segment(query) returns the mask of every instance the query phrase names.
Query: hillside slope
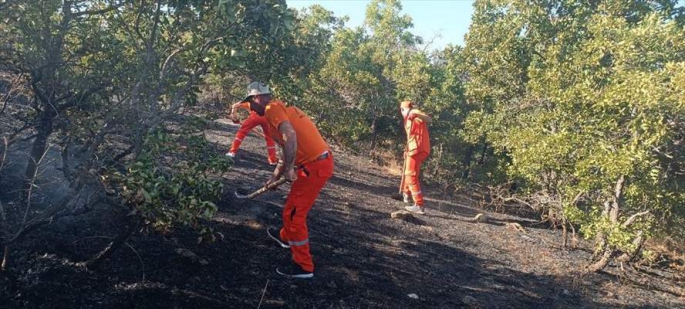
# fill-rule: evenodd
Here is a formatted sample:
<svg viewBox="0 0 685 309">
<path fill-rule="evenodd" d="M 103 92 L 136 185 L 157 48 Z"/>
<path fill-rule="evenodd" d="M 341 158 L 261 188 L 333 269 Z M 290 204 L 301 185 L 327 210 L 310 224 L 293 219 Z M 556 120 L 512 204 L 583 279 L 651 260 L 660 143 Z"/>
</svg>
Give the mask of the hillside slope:
<svg viewBox="0 0 685 309">
<path fill-rule="evenodd" d="M 186 229 L 179 229 L 167 235 L 136 235 L 97 272 L 84 270 L 73 263 L 95 252 L 120 228 L 117 224 L 120 213 L 104 213 L 111 221 L 94 221 L 89 217 L 67 222 L 58 222 L 37 233 L 22 247 L 15 249 L 27 258 L 16 263 L 21 269 L 0 276 L 0 307 L 52 308 L 57 307 L 103 308 L 108 307 L 155 308 L 374 308 L 620 308 L 685 307 L 685 301 L 682 297 L 652 289 L 623 283 L 619 277 L 607 273 L 578 276 L 590 253 L 587 244 L 581 242 L 579 250 L 559 249 L 560 233 L 532 220 L 504 214 L 487 213 L 488 222 L 471 223 L 467 219 L 482 211 L 473 207 L 478 203 L 467 196 L 443 198 L 439 192 L 426 187 L 428 214 L 408 220 L 391 219 L 390 213 L 402 209 L 403 204 L 388 197 L 395 191 L 400 178 L 387 169 L 373 164 L 368 158 L 350 155 L 335 149 L 336 173 L 324 190 L 310 213 L 308 222 L 313 256 L 317 267 L 315 278 L 310 282 L 286 280 L 275 274 L 275 267 L 289 260 L 289 252 L 278 247 L 266 235 L 266 227 L 280 227 L 280 212 L 287 188 L 267 193 L 252 200 L 236 200 L 232 193 L 237 188 L 259 188 L 268 177 L 272 167 L 267 166 L 263 139 L 253 134 L 246 139 L 233 169 L 224 176 L 225 192 L 218 216 L 210 223 L 219 237 L 215 243 L 197 243 L 197 235 Z M 206 135 L 219 146 L 215 151 L 225 151 L 238 128 L 221 119 Z M 15 285 L 8 276 L 17 276 Z M 83 220 L 90 220 L 83 230 Z"/>
</svg>

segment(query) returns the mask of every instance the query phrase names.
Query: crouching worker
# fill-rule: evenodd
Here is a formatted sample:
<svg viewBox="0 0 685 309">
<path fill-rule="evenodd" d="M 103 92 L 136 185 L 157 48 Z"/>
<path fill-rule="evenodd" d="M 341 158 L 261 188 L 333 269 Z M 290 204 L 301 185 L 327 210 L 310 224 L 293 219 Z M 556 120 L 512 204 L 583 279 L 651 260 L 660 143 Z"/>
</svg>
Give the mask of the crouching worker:
<svg viewBox="0 0 685 309">
<path fill-rule="evenodd" d="M 241 125 L 235 137 L 229 150 L 226 154 L 227 157 L 235 158 L 244 138 L 248 135 L 253 128 L 260 125 L 265 133 L 264 137 L 266 142 L 269 165 L 276 165 L 277 163 L 276 147 L 272 138 L 266 133 L 267 127 L 266 119 L 262 116 L 257 115 L 254 111 L 251 111 L 249 116 Z M 232 122 L 236 124 L 241 123 L 237 116 L 237 111 L 242 108 L 249 109 L 249 102 L 239 102 L 232 105 L 230 115 Z"/>
<path fill-rule="evenodd" d="M 261 116 L 265 116 L 268 126 L 267 134 L 271 136 L 282 148 L 282 157 L 268 181 L 267 185 L 277 180 L 281 177 L 286 177 L 292 184 L 282 213 L 283 227 L 278 231 L 267 229 L 268 235 L 284 248 L 289 248 L 292 254 L 292 264 L 277 268 L 277 273 L 290 278 L 312 278 L 314 274 L 314 266 L 311 254 L 306 219 L 309 212 L 322 189 L 333 174 L 334 166 L 333 157 L 331 151 L 314 124 L 306 114 L 296 107 L 288 107 L 281 101 L 272 98 L 269 88 L 259 82 L 254 82 L 248 85 L 248 94 L 244 101 L 248 101 L 252 110 Z"/>
</svg>

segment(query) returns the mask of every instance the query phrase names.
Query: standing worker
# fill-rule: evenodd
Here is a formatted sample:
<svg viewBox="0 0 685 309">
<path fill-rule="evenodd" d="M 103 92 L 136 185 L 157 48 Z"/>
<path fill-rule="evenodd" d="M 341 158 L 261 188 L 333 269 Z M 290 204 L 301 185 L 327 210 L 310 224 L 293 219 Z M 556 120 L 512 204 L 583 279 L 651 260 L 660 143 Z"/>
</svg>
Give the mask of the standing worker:
<svg viewBox="0 0 685 309">
<path fill-rule="evenodd" d="M 412 101 L 404 101 L 400 103 L 400 112 L 404 119 L 404 126 L 407 136 L 407 144 L 404 154 L 404 168 L 402 181 L 400 189 L 405 203 L 411 203 L 410 198 L 414 200 L 414 205 L 405 207 L 406 210 L 419 214 L 425 214 L 425 205 L 419 182 L 420 168 L 423 163 L 430 153 L 430 140 L 427 125 L 431 123 L 432 119 L 424 113 L 417 109 L 414 110 Z"/>
<path fill-rule="evenodd" d="M 281 101 L 272 98 L 269 88 L 260 82 L 253 82 L 248 85 L 248 94 L 244 101 L 249 101 L 251 109 L 259 115 L 265 117 L 268 124 L 268 130 L 266 134 L 271 136 L 282 148 L 282 157 L 268 181 L 267 185 L 283 177 L 292 183 L 282 214 L 283 226 L 278 233 L 267 228 L 268 235 L 284 248 L 290 248 L 292 255 L 292 263 L 284 267 L 277 268 L 277 273 L 290 278 L 313 278 L 314 266 L 310 252 L 308 232 L 306 221 L 308 212 L 312 207 L 321 190 L 333 174 L 334 164 L 331 151 L 314 124 L 304 112 L 293 106 L 288 107 Z"/>
<path fill-rule="evenodd" d="M 264 137 L 266 142 L 268 155 L 268 161 L 270 165 L 276 165 L 278 160 L 277 158 L 274 140 L 266 133 L 268 128 L 266 120 L 264 116 L 260 116 L 253 111 L 250 111 L 250 114 L 241 125 L 228 152 L 225 155 L 234 159 L 238 150 L 243 140 L 252 129 L 257 126 L 261 126 L 264 133 Z M 232 105 L 230 115 L 232 122 L 236 124 L 241 123 L 237 117 L 237 113 L 238 109 L 243 108 L 249 110 L 251 105 L 247 102 L 239 102 Z"/>
</svg>

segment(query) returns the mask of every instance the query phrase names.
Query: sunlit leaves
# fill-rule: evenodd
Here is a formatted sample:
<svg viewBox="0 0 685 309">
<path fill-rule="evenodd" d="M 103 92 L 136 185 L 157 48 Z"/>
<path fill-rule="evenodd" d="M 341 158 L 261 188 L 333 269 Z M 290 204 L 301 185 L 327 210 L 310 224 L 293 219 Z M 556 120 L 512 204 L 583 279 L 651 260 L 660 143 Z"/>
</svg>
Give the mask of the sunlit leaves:
<svg viewBox="0 0 685 309">
<path fill-rule="evenodd" d="M 675 158 L 682 157 L 683 82 L 677 82 L 685 60 L 685 30 L 673 20 L 673 1 L 663 1 L 657 5 L 630 1 L 622 1 L 581 4 L 571 1 L 532 3 L 514 0 L 510 1 L 479 1 L 465 51 L 468 60 L 469 78 L 466 89 L 468 98 L 482 103 L 483 112 L 473 114 L 467 121 L 472 137 L 486 132 L 489 141 L 511 160 L 510 177 L 526 180 L 528 186 L 549 191 L 558 196 L 568 219 L 580 225 L 587 236 L 604 232 L 613 246 L 626 250 L 638 230 L 651 233 L 679 231 L 668 228 L 679 226 L 684 214 L 678 207 L 683 195 L 677 193 L 683 181 L 682 166 Z M 620 202 L 620 220 L 613 222 L 601 213 L 605 202 L 612 200 L 616 181 L 623 175 L 627 180 Z M 670 223 L 654 226 L 655 221 L 643 220 L 625 229 L 620 223 L 626 217 L 645 210 Z M 570 203 L 580 192 L 585 197 L 581 207 Z"/>
</svg>

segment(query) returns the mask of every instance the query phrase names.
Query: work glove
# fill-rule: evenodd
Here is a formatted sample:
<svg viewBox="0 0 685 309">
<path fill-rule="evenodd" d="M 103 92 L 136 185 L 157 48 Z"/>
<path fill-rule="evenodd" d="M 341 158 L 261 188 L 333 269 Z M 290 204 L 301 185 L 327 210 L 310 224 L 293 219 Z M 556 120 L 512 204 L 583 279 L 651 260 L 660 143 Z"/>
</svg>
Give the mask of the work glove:
<svg viewBox="0 0 685 309">
<path fill-rule="evenodd" d="M 234 117 L 232 117 L 231 120 L 234 124 L 240 124 L 240 120 Z"/>
<path fill-rule="evenodd" d="M 413 121 L 417 116 L 418 115 L 414 113 L 410 113 L 412 114 L 409 114 L 407 118 L 409 121 Z"/>
</svg>

